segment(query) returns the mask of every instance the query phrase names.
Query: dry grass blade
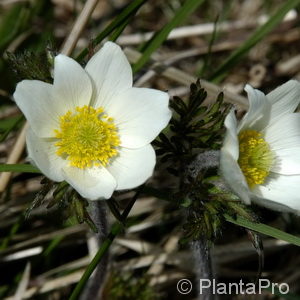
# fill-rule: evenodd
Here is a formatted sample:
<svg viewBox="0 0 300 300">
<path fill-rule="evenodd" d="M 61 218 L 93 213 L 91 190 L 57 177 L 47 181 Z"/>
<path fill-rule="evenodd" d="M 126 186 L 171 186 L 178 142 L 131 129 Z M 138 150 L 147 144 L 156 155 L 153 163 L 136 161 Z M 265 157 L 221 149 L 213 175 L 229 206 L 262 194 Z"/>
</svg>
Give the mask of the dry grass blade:
<svg viewBox="0 0 300 300">
<path fill-rule="evenodd" d="M 248 101 L 244 96 L 236 95 L 230 92 L 225 91 L 218 86 L 203 79 L 202 78 L 201 83 L 202 87 L 207 90 L 208 94 L 214 97 L 220 93 L 220 92 L 224 92 L 224 100 L 234 104 L 245 110 L 248 106 Z M 158 68 L 157 66 L 155 70 L 159 69 L 161 75 L 167 78 L 175 81 L 186 86 L 188 86 L 197 80 L 195 76 L 188 74 L 176 68 L 167 66 L 160 64 Z M 137 61 L 141 55 L 139 52 L 130 48 L 125 48 L 124 51 L 127 56 L 129 61 L 133 63 Z M 159 59 L 158 55 L 153 56 L 152 62 Z"/>
<path fill-rule="evenodd" d="M 88 0 L 85 5 L 82 11 L 75 22 L 71 31 L 64 43 L 62 47 L 60 52 L 65 55 L 70 56 L 77 43 L 79 38 L 91 15 L 99 1 L 100 0 Z"/>
<path fill-rule="evenodd" d="M 24 150 L 26 133 L 28 126 L 27 122 L 23 127 L 18 137 L 10 154 L 7 160 L 7 164 L 12 164 L 16 163 L 19 159 Z M 11 172 L 5 172 L 0 174 L 0 193 L 5 191 L 6 188 L 11 176 Z"/>
<path fill-rule="evenodd" d="M 78 282 L 81 277 L 83 273 L 83 271 L 78 271 L 69 275 L 63 276 L 56 279 L 49 280 L 43 283 L 41 287 L 34 287 L 27 290 L 26 291 L 23 295 L 23 299 L 29 299 L 35 296 L 33 295 L 46 293 L 51 291 L 56 290 L 74 283 Z M 6 300 L 14 300 L 14 297 L 7 297 L 3 299 Z"/>
<path fill-rule="evenodd" d="M 28 285 L 30 278 L 31 265 L 29 261 L 26 265 L 24 272 L 20 281 L 18 285 L 18 287 L 14 296 L 14 299 L 12 300 L 20 300 L 24 299 L 23 296 L 24 295 Z"/>
<path fill-rule="evenodd" d="M 167 40 L 171 40 L 211 34 L 213 33 L 215 24 L 213 23 L 207 23 L 205 24 L 200 24 L 189 26 L 185 26 L 176 28 L 171 31 L 167 39 Z M 267 20 L 269 16 L 263 15 L 254 20 L 239 20 L 231 22 L 223 22 L 218 25 L 218 33 L 227 32 L 231 32 L 236 30 L 247 29 L 251 28 L 264 24 Z M 138 45 L 147 41 L 150 40 L 154 33 L 155 32 L 147 32 L 149 33 L 137 34 L 125 35 L 118 37 L 117 42 L 121 45 L 127 45 L 125 46 L 134 45 Z M 297 19 L 297 13 L 295 10 L 291 10 L 286 16 L 282 23 L 291 21 Z"/>
</svg>

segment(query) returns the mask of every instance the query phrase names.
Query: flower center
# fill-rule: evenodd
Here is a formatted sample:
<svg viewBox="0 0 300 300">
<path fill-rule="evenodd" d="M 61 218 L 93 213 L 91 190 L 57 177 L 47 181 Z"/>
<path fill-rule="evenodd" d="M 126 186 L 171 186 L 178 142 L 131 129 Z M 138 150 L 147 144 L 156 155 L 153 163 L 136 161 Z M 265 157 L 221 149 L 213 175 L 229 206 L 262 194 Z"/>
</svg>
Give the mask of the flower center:
<svg viewBox="0 0 300 300">
<path fill-rule="evenodd" d="M 269 174 L 270 170 L 274 160 L 274 156 L 270 148 L 268 143 L 263 139 L 262 134 L 254 130 L 245 130 L 239 134 L 239 157 L 238 162 L 241 169 L 245 177 L 250 188 L 252 188 L 258 184 L 263 184 L 266 178 Z"/>
<path fill-rule="evenodd" d="M 66 114 L 60 117 L 60 130 L 55 130 L 55 137 L 59 139 L 55 144 L 57 148 L 56 154 L 68 159 L 70 161 L 70 165 L 83 169 L 94 166 L 106 166 L 111 158 L 116 156 L 118 153 L 117 147 L 121 144 L 117 132 L 117 127 L 113 124 L 113 119 L 104 114 L 104 110 L 102 107 L 95 109 L 89 106 L 84 106 L 82 107 L 76 107 L 75 112 L 68 111 Z"/>
</svg>

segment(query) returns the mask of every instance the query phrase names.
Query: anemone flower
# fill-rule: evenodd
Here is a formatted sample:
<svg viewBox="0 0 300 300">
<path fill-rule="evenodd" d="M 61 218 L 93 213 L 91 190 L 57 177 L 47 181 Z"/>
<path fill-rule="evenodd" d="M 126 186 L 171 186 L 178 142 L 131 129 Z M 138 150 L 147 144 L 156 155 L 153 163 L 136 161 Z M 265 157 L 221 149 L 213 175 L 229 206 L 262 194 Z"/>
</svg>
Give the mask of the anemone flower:
<svg viewBox="0 0 300 300">
<path fill-rule="evenodd" d="M 168 107 L 169 98 L 167 93 L 153 89 L 132 87 L 133 82 L 130 64 L 119 46 L 111 42 L 107 42 L 88 62 L 84 70 L 74 59 L 60 54 L 55 57 L 53 85 L 37 80 L 24 80 L 17 85 L 14 95 L 15 101 L 26 117 L 30 126 L 27 134 L 26 141 L 29 158 L 47 177 L 54 181 L 60 182 L 65 180 L 83 197 L 92 200 L 110 198 L 114 190 L 130 189 L 138 186 L 146 181 L 152 175 L 156 160 L 155 153 L 150 143 L 169 122 L 171 113 Z"/>
<path fill-rule="evenodd" d="M 224 179 L 235 193 L 247 204 L 253 201 L 260 205 L 276 210 L 300 213 L 300 114 L 294 112 L 300 102 L 300 83 L 292 79 L 266 95 L 248 85 L 245 88 L 249 98 L 249 110 L 238 123 L 233 109 L 225 119 L 226 135 L 221 151 L 220 166 Z"/>
</svg>

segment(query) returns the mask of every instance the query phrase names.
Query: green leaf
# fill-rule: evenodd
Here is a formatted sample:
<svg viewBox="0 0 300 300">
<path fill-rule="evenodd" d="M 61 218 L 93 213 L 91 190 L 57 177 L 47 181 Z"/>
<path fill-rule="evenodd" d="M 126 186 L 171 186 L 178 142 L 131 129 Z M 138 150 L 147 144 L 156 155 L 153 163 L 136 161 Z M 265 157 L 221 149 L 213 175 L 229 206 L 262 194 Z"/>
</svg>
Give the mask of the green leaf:
<svg viewBox="0 0 300 300">
<path fill-rule="evenodd" d="M 263 25 L 256 30 L 246 41 L 227 58 L 224 62 L 212 75 L 209 79 L 216 81 L 220 80 L 224 74 L 230 70 L 242 57 L 247 54 L 249 50 L 265 37 L 268 34 L 281 22 L 284 17 L 290 10 L 294 8 L 300 4 L 300 0 L 289 0 L 284 2 L 284 3 L 273 16 L 271 16 L 269 20 Z"/>
<path fill-rule="evenodd" d="M 122 27 L 122 26 L 127 19 L 136 14 L 136 13 L 140 7 L 148 1 L 149 0 L 136 0 L 134 1 L 133 1 L 119 14 L 117 18 L 116 18 L 91 42 L 91 46 L 94 47 L 100 43 L 105 38 L 109 35 L 116 29 L 120 26 Z M 82 50 L 82 52 L 77 56 L 76 61 L 81 61 L 89 52 L 89 47 Z"/>
<path fill-rule="evenodd" d="M 137 62 L 137 63 L 133 65 L 133 72 L 138 72 L 149 59 L 151 55 L 167 38 L 172 29 L 174 28 L 184 21 L 198 6 L 204 2 L 204 0 L 186 0 L 182 7 L 178 10 L 172 20 L 168 23 L 149 40 L 145 45 L 142 50 L 143 54 Z"/>
<path fill-rule="evenodd" d="M 41 171 L 35 167 L 29 164 L 0 164 L 0 172 L 17 172 L 34 173 L 41 173 Z"/>
<path fill-rule="evenodd" d="M 238 216 L 235 218 L 232 217 L 227 214 L 223 215 L 228 222 L 229 222 L 246 228 L 263 234 L 269 236 L 273 237 L 277 239 L 282 240 L 300 247 L 300 237 L 295 236 L 282 231 L 273 227 L 260 223 L 256 223 L 248 220 L 242 217 Z"/>
</svg>

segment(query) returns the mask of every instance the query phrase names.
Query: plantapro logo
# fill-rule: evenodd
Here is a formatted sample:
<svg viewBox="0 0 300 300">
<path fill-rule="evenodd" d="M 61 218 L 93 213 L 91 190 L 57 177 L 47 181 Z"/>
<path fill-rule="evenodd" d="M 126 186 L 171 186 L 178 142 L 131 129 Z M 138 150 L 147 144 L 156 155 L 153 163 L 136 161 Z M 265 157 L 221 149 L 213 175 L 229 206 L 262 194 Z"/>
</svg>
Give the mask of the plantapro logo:
<svg viewBox="0 0 300 300">
<path fill-rule="evenodd" d="M 258 284 L 250 283 L 244 283 L 241 278 L 239 282 L 229 283 L 217 282 L 214 278 L 213 280 L 205 279 L 200 279 L 199 284 L 199 291 L 200 295 L 204 294 L 205 290 L 209 289 L 215 295 L 247 295 L 262 294 L 264 290 L 269 289 L 267 290 L 273 294 L 276 292 L 278 292 L 283 295 L 289 293 L 289 285 L 286 283 L 274 283 L 267 279 L 259 279 Z M 181 294 L 186 295 L 190 293 L 193 289 L 193 285 L 191 281 L 187 279 L 182 279 L 177 282 L 177 291 Z"/>
<path fill-rule="evenodd" d="M 211 289 L 213 294 L 218 295 L 244 294 L 248 295 L 255 294 L 262 294 L 263 290 L 268 289 L 270 290 L 272 294 L 275 294 L 275 291 L 279 291 L 279 293 L 283 294 L 287 294 L 289 291 L 289 285 L 286 283 L 274 283 L 267 279 L 259 279 L 258 284 L 250 283 L 244 283 L 242 279 L 240 279 L 239 283 L 233 282 L 235 283 L 229 283 L 217 282 L 214 278 L 213 280 L 205 279 L 200 279 L 199 286 L 199 291 L 201 295 L 205 289 Z"/>
</svg>

